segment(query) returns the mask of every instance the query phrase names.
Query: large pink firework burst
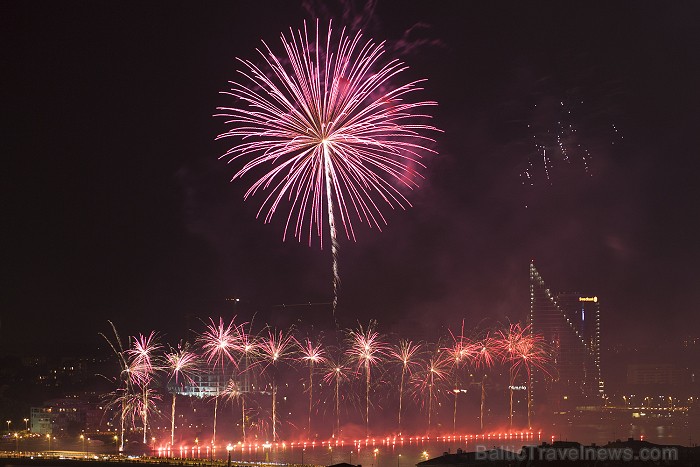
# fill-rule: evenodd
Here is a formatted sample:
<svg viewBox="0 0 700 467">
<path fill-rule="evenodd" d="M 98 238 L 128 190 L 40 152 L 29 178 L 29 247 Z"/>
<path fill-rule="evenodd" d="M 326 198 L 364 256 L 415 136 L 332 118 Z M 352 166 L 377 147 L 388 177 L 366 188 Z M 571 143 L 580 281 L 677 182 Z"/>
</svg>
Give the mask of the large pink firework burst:
<svg viewBox="0 0 700 467">
<path fill-rule="evenodd" d="M 269 190 L 258 211 L 268 223 L 284 202 L 287 213 L 283 239 L 291 228 L 298 239 L 307 236 L 310 245 L 315 231 L 323 248 L 324 217 L 327 216 L 333 257 L 334 312 L 336 307 L 338 282 L 336 214 L 348 238 L 355 240 L 353 218 L 379 229 L 386 221 L 381 209 L 405 208 L 411 205 L 402 192 L 418 188 L 423 155 L 435 152 L 428 147 L 434 140 L 424 134 L 438 129 L 424 122 L 430 116 L 423 113 L 423 108 L 436 105 L 434 101 L 412 101 L 413 93 L 422 89 L 419 80 L 396 86 L 392 83 L 408 67 L 398 60 L 385 59 L 383 44 L 364 39 L 360 32 L 351 37 L 343 29 L 336 41 L 330 23 L 325 38 L 316 22 L 316 37 L 310 37 L 305 23 L 303 29 L 280 35 L 284 53 L 278 57 L 265 42 L 259 52 L 264 62 L 260 67 L 249 60 L 239 60 L 243 67 L 240 81 L 231 81 L 228 94 L 237 100 L 233 107 L 218 107 L 216 116 L 224 117 L 230 128 L 216 139 L 232 137 L 243 139 L 221 156 L 232 162 L 242 158 L 244 164 L 233 176 L 234 180 L 256 169 L 267 171 L 252 184 L 245 194 L 246 199 L 261 190 Z"/>
</svg>

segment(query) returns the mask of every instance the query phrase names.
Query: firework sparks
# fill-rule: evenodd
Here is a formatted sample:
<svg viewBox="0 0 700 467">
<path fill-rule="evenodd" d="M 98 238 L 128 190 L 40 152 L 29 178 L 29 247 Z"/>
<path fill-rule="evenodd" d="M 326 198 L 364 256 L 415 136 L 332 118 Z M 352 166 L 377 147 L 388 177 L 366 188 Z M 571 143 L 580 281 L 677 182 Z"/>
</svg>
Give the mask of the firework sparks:
<svg viewBox="0 0 700 467">
<path fill-rule="evenodd" d="M 189 345 L 187 343 L 178 345 L 178 348 L 166 353 L 165 358 L 170 381 L 175 383 L 172 392 L 171 421 L 171 446 L 174 446 L 176 398 L 178 392 L 178 388 L 185 385 L 190 385 L 194 386 L 196 383 L 194 379 L 200 372 L 199 361 L 199 357 L 193 352 L 189 351 Z"/>
<path fill-rule="evenodd" d="M 332 384 L 334 387 L 334 401 L 336 421 L 335 428 L 335 435 L 340 436 L 340 384 L 348 380 L 348 375 L 347 373 L 349 369 L 342 358 L 327 357 L 325 364 L 325 372 L 323 376 L 323 381 L 327 384 Z"/>
<path fill-rule="evenodd" d="M 220 365 L 223 378 L 225 371 L 225 365 L 228 361 L 237 367 L 236 361 L 232 353 L 239 348 L 235 333 L 234 317 L 227 325 L 220 316 L 218 325 L 211 317 L 206 325 L 205 331 L 199 336 L 198 340 L 201 346 L 203 352 L 203 356 L 208 364 L 213 364 L 213 369 Z M 216 429 L 220 386 L 217 382 L 217 392 L 214 396 L 214 417 L 212 441 L 212 445 L 215 445 L 216 437 Z"/>
<path fill-rule="evenodd" d="M 515 378 L 517 374 L 516 365 L 519 345 L 524 336 L 524 332 L 520 324 L 516 323 L 510 325 L 507 331 L 499 330 L 498 334 L 500 338 L 501 354 L 504 362 L 510 362 L 511 366 L 509 370 L 509 392 L 510 400 L 509 423 L 511 429 L 513 424 L 513 387 L 515 382 Z"/>
<path fill-rule="evenodd" d="M 401 190 L 418 188 L 423 154 L 434 153 L 428 146 L 433 140 L 422 133 L 438 129 L 422 122 L 428 118 L 421 110 L 437 104 L 432 101 L 409 102 L 414 92 L 421 90 L 420 80 L 394 87 L 391 82 L 407 68 L 398 59 L 382 63 L 384 45 L 364 40 L 360 32 L 351 38 L 342 31 L 336 42 L 330 23 L 325 39 L 316 23 L 316 39 L 310 38 L 306 27 L 281 38 L 285 54 L 279 59 L 266 44 L 259 52 L 264 62 L 262 69 L 248 60 L 239 60 L 243 67 L 241 82 L 230 81 L 231 89 L 224 93 L 236 98 L 241 107 L 219 107 L 217 116 L 224 117 L 231 128 L 216 138 L 240 137 L 245 141 L 231 148 L 221 157 L 233 161 L 243 157 L 245 164 L 233 175 L 234 180 L 257 168 L 267 167 L 268 172 L 254 182 L 245 194 L 246 199 L 260 190 L 271 190 L 260 206 L 258 217 L 265 211 L 264 222 L 269 222 L 284 200 L 289 204 L 283 239 L 290 228 L 299 240 L 307 234 L 310 245 L 315 231 L 323 248 L 323 218 L 327 215 L 333 261 L 333 313 L 336 309 L 339 282 L 336 214 L 348 239 L 355 239 L 353 218 L 379 229 L 386 222 L 381 209 L 385 206 L 404 209 L 411 205 Z"/>
<path fill-rule="evenodd" d="M 501 346 L 499 340 L 492 337 L 487 332 L 486 336 L 472 344 L 471 359 L 473 366 L 477 369 L 489 369 L 494 365 L 501 354 Z M 484 371 L 481 380 L 480 420 L 480 427 L 483 431 L 484 425 L 484 414 L 486 398 L 486 390 L 485 386 L 487 375 Z"/>
<path fill-rule="evenodd" d="M 458 400 L 460 392 L 460 369 L 466 361 L 472 357 L 473 351 L 473 347 L 470 341 L 464 337 L 464 331 L 465 323 L 463 319 L 460 332 L 457 336 L 450 330 L 448 330 L 452 341 L 451 346 L 440 349 L 448 356 L 451 368 L 454 378 L 454 386 L 453 393 L 454 397 L 453 416 L 453 433 L 456 432 L 457 416 Z"/>
<path fill-rule="evenodd" d="M 132 347 L 125 352 L 129 360 L 129 373 L 134 385 L 140 388 L 142 400 L 139 406 L 141 410 L 141 416 L 143 424 L 143 444 L 147 443 L 148 416 L 151 411 L 152 402 L 148 398 L 153 392 L 150 386 L 153 381 L 153 376 L 163 369 L 157 356 L 154 354 L 163 348 L 157 341 L 157 332 L 153 331 L 147 336 L 140 334 L 136 337 L 133 337 Z"/>
<path fill-rule="evenodd" d="M 397 345 L 389 351 L 389 356 L 401 365 L 401 376 L 399 386 L 399 396 L 398 421 L 399 433 L 401 430 L 401 422 L 404 385 L 406 376 L 411 377 L 413 373 L 413 367 L 419 366 L 415 359 L 421 347 L 421 345 L 409 340 L 405 340 L 401 339 Z"/>
<path fill-rule="evenodd" d="M 512 427 L 513 393 L 513 387 L 515 379 L 523 367 L 527 375 L 528 427 L 531 427 L 531 418 L 532 414 L 531 403 L 531 374 L 533 369 L 538 369 L 549 375 L 550 354 L 547 350 L 545 341 L 541 335 L 532 333 L 531 325 L 523 327 L 518 323 L 510 325 L 507 331 L 498 331 L 501 341 L 502 357 L 504 361 L 510 362 L 510 423 Z"/>
<path fill-rule="evenodd" d="M 241 404 L 241 421 L 243 426 L 245 426 L 246 414 L 246 407 L 245 403 L 246 395 L 244 388 L 240 381 L 239 381 L 232 378 L 231 377 L 222 391 L 222 396 L 227 400 L 232 402 L 238 400 Z M 243 428 L 243 435 L 245 438 L 245 428 Z"/>
<path fill-rule="evenodd" d="M 156 354 L 162 347 L 157 340 L 157 332 L 153 331 L 148 336 L 140 335 L 132 337 L 132 347 L 126 350 L 126 355 L 129 361 L 129 372 L 134 384 L 141 385 L 148 381 L 153 374 L 161 370 L 162 368 Z"/>
<path fill-rule="evenodd" d="M 318 342 L 314 345 L 310 339 L 307 337 L 303 343 L 297 342 L 300 354 L 299 360 L 308 365 L 309 369 L 309 382 L 308 389 L 309 397 L 308 420 L 308 433 L 310 437 L 312 436 L 311 421 L 313 402 L 313 383 L 314 365 L 321 364 L 326 361 L 325 353 L 320 342 Z"/>
<path fill-rule="evenodd" d="M 438 400 L 439 393 L 442 388 L 442 383 L 447 382 L 448 369 L 452 359 L 445 358 L 444 352 L 436 351 L 425 360 L 422 363 L 418 371 L 414 373 L 412 380 L 415 396 L 419 400 L 421 405 L 427 409 L 428 419 L 428 432 L 430 432 L 432 425 L 433 406 Z"/>
<path fill-rule="evenodd" d="M 252 323 L 243 323 L 235 328 L 236 338 L 238 345 L 238 349 L 242 356 L 243 370 L 242 368 L 243 383 L 240 389 L 241 395 L 239 398 L 241 402 L 241 422 L 242 438 L 245 443 L 246 437 L 246 399 L 245 395 L 250 389 L 250 375 L 249 371 L 251 366 L 255 364 L 260 356 L 259 345 L 259 339 L 256 335 L 252 333 Z M 248 330 L 245 329 L 248 325 Z"/>
<path fill-rule="evenodd" d="M 318 337 L 309 336 L 300 340 L 294 337 L 293 330 L 279 331 L 266 326 L 261 334 L 253 334 L 252 326 L 228 324 L 221 319 L 210 321 L 207 331 L 199 337 L 200 348 L 209 350 L 208 355 L 198 356 L 184 343 L 161 354 L 156 332 L 131 338 L 130 348 L 123 349 L 119 337 L 107 339 L 120 362 L 120 375 L 112 380 L 118 384 L 106 406 L 115 410 L 114 419 L 121 415 L 121 423 L 139 427 L 138 431 L 151 429 L 156 397 L 160 391 L 155 384 L 161 371 L 167 372 L 167 389 L 173 398 L 170 416 L 170 444 L 175 445 L 176 400 L 183 389 L 196 385 L 198 371 L 207 372 L 215 390 L 213 443 L 214 447 L 219 399 L 239 403 L 244 435 L 267 436 L 278 441 L 281 421 L 305 433 L 308 439 L 315 439 L 314 410 L 320 417 L 321 397 L 328 396 L 327 414 L 333 417 L 333 436 L 339 438 L 342 404 L 347 404 L 348 424 L 362 417 L 368 437 L 371 429 L 369 407 L 383 410 L 378 403 L 383 394 L 398 400 L 399 431 L 403 432 L 408 404 L 415 402 L 426 416 L 428 433 L 450 416 L 441 409 L 443 399 L 455 393 L 454 429 L 458 394 L 466 391 L 461 378 L 466 366 L 476 385 L 481 378 L 481 424 L 484 428 L 487 380 L 491 378 L 493 367 L 500 363 L 510 370 L 511 404 L 510 420 L 512 424 L 513 389 L 518 379 L 527 379 L 529 413 L 528 424 L 532 424 L 532 405 L 530 391 L 533 371 L 542 371 L 548 378 L 551 355 L 541 336 L 518 324 L 494 332 L 484 333 L 473 339 L 465 338 L 464 325 L 459 333 L 450 333 L 453 342 L 447 344 L 441 339 L 434 343 L 420 343 L 399 339 L 391 343 L 378 333 L 375 321 L 347 332 L 343 348 L 325 348 Z M 304 393 L 296 396 L 308 397 L 308 417 L 296 417 L 296 423 L 279 412 L 280 388 L 286 387 L 285 398 L 295 396 L 288 379 L 295 369 L 305 371 Z M 249 390 L 244 378 L 249 372 L 252 383 Z M 378 391 L 378 387 L 393 388 L 388 394 Z M 352 406 L 358 411 L 354 416 L 349 412 Z M 244 363 L 247 368 L 260 371 L 243 371 Z"/>
<path fill-rule="evenodd" d="M 379 334 L 375 329 L 376 323 L 371 321 L 365 329 L 360 324 L 357 330 L 351 330 L 349 333 L 350 346 L 348 353 L 351 360 L 357 364 L 357 372 L 364 371 L 366 384 L 365 403 L 365 411 L 366 433 L 369 437 L 369 413 L 370 401 L 371 367 L 377 365 L 382 361 L 382 357 L 386 354 L 388 349 L 385 343 L 381 339 Z"/>
<path fill-rule="evenodd" d="M 277 441 L 277 429 L 276 400 L 277 388 L 275 371 L 278 364 L 288 357 L 292 350 L 293 336 L 291 332 L 275 331 L 268 329 L 268 337 L 259 344 L 260 349 L 264 357 L 267 361 L 266 368 L 271 373 L 272 385 L 271 417 L 272 435 L 273 441 Z"/>
<path fill-rule="evenodd" d="M 106 404 L 107 408 L 116 408 L 121 414 L 122 423 L 131 425 L 135 429 L 138 420 L 148 419 L 150 415 L 157 411 L 156 403 L 161 400 L 160 394 L 151 388 L 145 388 L 145 398 L 143 393 L 131 391 L 125 388 L 121 388 L 111 393 L 108 403 Z"/>
<path fill-rule="evenodd" d="M 124 451 L 124 441 L 125 426 L 128 409 L 126 402 L 125 395 L 131 392 L 131 381 L 128 358 L 120 336 L 113 322 L 108 321 L 113 332 L 114 338 L 114 342 L 103 333 L 99 333 L 106 341 L 117 358 L 120 368 L 120 373 L 117 379 L 119 387 L 113 392 L 108 395 L 108 406 L 113 407 L 119 407 L 120 419 L 119 444 L 119 453 Z"/>
<path fill-rule="evenodd" d="M 234 331 L 235 329 L 234 320 L 233 318 L 229 324 L 225 324 L 222 317 L 217 325 L 211 317 L 210 318 L 205 330 L 199 337 L 199 341 L 203 351 L 203 355 L 209 365 L 213 363 L 214 369 L 218 366 L 223 367 L 226 362 L 236 363 L 232 352 L 239 348 Z"/>
</svg>

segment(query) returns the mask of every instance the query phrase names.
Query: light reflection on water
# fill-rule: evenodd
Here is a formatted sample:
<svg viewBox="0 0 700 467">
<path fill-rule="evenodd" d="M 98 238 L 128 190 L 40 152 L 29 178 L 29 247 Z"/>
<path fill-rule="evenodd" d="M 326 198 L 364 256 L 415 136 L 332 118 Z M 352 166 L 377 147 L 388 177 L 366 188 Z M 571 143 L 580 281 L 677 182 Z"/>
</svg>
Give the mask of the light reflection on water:
<svg viewBox="0 0 700 467">
<path fill-rule="evenodd" d="M 478 445 L 490 447 L 497 446 L 518 450 L 524 445 L 540 444 L 544 440 L 536 433 L 497 434 L 472 436 L 413 439 L 405 438 L 403 442 L 398 438 L 369 440 L 358 443 L 350 442 L 292 443 L 267 443 L 255 445 L 232 445 L 231 457 L 232 463 L 250 463 L 263 462 L 295 464 L 330 465 L 343 462 L 368 467 L 402 467 L 415 466 L 418 462 L 450 452 L 454 453 L 458 449 L 475 450 Z M 189 446 L 175 451 L 164 449 L 158 450 L 158 455 L 164 457 L 176 457 L 227 460 L 227 450 L 219 448 L 211 452 L 208 446 Z"/>
<path fill-rule="evenodd" d="M 640 438 L 656 443 L 689 445 L 691 433 L 696 432 L 700 427 L 692 427 L 685 423 L 666 425 L 635 425 L 627 423 L 599 425 L 588 425 L 555 427 L 549 431 L 530 435 L 523 433 L 461 436 L 434 439 L 404 437 L 404 441 L 399 437 L 362 441 L 359 445 L 351 441 L 345 443 L 332 441 L 329 448 L 328 442 L 310 443 L 287 443 L 247 445 L 243 447 L 240 443 L 232 445 L 231 462 L 248 464 L 270 462 L 289 464 L 328 465 L 343 462 L 360 464 L 364 467 L 412 467 L 422 460 L 439 456 L 444 452 L 454 452 L 458 449 L 473 451 L 479 446 L 489 448 L 498 447 L 517 451 L 524 445 L 531 445 L 561 439 L 575 440 L 587 444 L 594 442 L 604 444 L 615 439 Z M 52 441 L 51 451 L 71 451 L 70 455 L 116 454 L 115 444 L 93 440 L 84 444 L 77 439 L 59 438 Z M 212 453 L 207 444 L 192 445 L 171 451 L 160 449 L 156 445 L 155 455 L 162 457 L 175 457 L 207 460 L 211 458 L 223 461 L 227 458 L 226 445 L 220 446 Z M 20 451 L 47 451 L 48 445 L 44 438 L 19 439 L 0 438 L 0 450 L 14 452 L 18 446 Z M 136 455 L 153 455 L 152 445 L 146 447 L 139 443 L 129 446 L 128 453 Z"/>
</svg>

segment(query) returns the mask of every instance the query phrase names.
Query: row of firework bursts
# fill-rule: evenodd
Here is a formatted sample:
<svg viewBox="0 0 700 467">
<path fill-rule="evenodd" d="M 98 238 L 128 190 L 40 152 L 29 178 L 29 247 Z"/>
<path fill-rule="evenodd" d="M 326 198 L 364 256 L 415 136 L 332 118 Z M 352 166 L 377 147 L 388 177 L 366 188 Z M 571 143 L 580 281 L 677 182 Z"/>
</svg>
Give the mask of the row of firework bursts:
<svg viewBox="0 0 700 467">
<path fill-rule="evenodd" d="M 486 371 L 500 364 L 508 370 L 510 403 L 509 424 L 513 425 L 513 391 L 519 381 L 526 380 L 528 425 L 531 429 L 531 385 L 533 371 L 540 371 L 551 376 L 551 354 L 544 339 L 529 327 L 516 324 L 482 333 L 476 337 L 466 337 L 463 322 L 460 332 L 449 332 L 449 337 L 435 344 L 401 339 L 393 342 L 377 331 L 375 322 L 344 331 L 336 346 L 326 346 L 321 337 L 297 337 L 293 329 L 281 330 L 267 326 L 260 332 L 253 332 L 252 323 L 209 319 L 192 344 L 182 342 L 174 348 L 164 344 L 157 332 L 132 336 L 125 345 L 111 322 L 113 337 L 104 336 L 120 363 L 120 374 L 114 380 L 117 387 L 111 394 L 108 406 L 118 415 L 122 450 L 125 430 L 129 425 L 142 427 L 145 445 L 150 417 L 155 411 L 155 402 L 161 400 L 159 390 L 164 384 L 172 395 L 171 412 L 171 447 L 175 444 L 176 396 L 210 378 L 202 377 L 216 375 L 216 388 L 210 393 L 214 403 L 212 445 L 216 443 L 217 414 L 221 400 L 240 404 L 240 425 L 242 440 L 246 441 L 246 429 L 251 423 L 248 416 L 254 390 L 249 380 L 265 381 L 264 390 L 256 391 L 271 397 L 268 419 L 259 425 L 269 424 L 272 441 L 278 442 L 277 394 L 283 367 L 305 370 L 304 391 L 308 397 L 308 419 L 304 428 L 309 440 L 312 436 L 312 413 L 319 398 L 314 392 L 314 381 L 332 393 L 334 412 L 334 438 L 340 437 L 341 401 L 349 401 L 350 385 L 358 389 L 355 404 L 362 413 L 367 438 L 370 433 L 370 411 L 379 383 L 390 386 L 392 394 L 398 394 L 396 417 L 399 433 L 409 403 L 416 404 L 427 414 L 427 429 L 431 431 L 436 408 L 441 398 L 451 395 L 454 401 L 453 433 L 457 423 L 457 404 L 461 380 L 465 373 L 482 371 L 481 383 L 480 423 L 483 430 Z"/>
</svg>

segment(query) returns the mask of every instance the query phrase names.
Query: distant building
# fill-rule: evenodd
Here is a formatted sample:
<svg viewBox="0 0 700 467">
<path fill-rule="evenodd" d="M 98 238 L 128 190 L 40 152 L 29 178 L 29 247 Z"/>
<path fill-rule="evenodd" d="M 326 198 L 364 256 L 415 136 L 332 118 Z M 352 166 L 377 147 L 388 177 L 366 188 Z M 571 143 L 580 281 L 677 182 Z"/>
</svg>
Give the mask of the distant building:
<svg viewBox="0 0 700 467">
<path fill-rule="evenodd" d="M 678 386 L 684 384 L 687 380 L 688 373 L 687 369 L 671 364 L 635 364 L 627 366 L 627 383 L 631 385 L 655 385 L 667 387 L 668 386 Z"/>
<path fill-rule="evenodd" d="M 31 407 L 30 412 L 30 425 L 32 433 L 36 433 L 41 435 L 52 434 L 52 428 L 54 416 L 50 407 Z"/>
<path fill-rule="evenodd" d="M 596 295 L 573 292 L 557 293 L 548 288 L 535 266 L 530 263 L 530 313 L 527 319 L 533 333 L 541 334 L 551 348 L 554 369 L 553 378 L 548 381 L 538 380 L 533 381 L 533 401 L 546 399 L 548 404 L 555 409 L 561 405 L 591 405 L 600 404 L 604 391 L 604 383 L 601 376 L 601 355 L 600 298 Z"/>
<path fill-rule="evenodd" d="M 30 407 L 31 431 L 42 435 L 51 434 L 55 435 L 72 434 L 85 430 L 89 431 L 99 429 L 104 411 L 95 405 L 77 398 L 69 397 L 45 401 L 43 407 Z"/>
<path fill-rule="evenodd" d="M 234 371 L 230 368 L 223 372 L 218 371 L 210 372 L 203 372 L 195 376 L 190 384 L 179 386 L 172 385 L 168 387 L 168 390 L 184 396 L 202 398 L 214 397 L 224 392 L 229 382 L 233 377 Z"/>
</svg>

